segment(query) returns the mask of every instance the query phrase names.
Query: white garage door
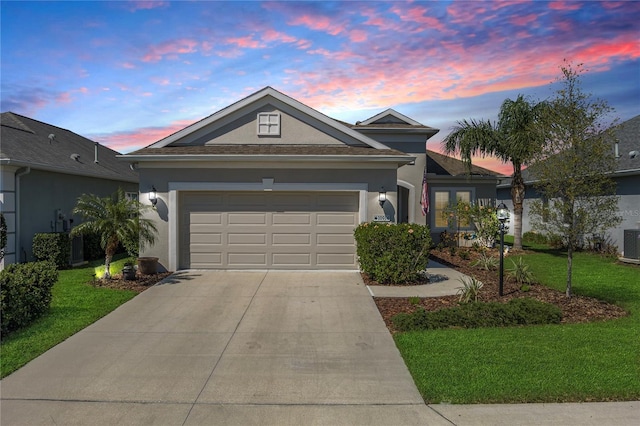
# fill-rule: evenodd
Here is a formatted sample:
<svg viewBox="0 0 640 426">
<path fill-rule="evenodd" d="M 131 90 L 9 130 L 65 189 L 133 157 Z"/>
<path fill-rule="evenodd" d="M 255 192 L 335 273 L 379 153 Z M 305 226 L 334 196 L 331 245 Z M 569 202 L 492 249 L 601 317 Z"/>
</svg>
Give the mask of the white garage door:
<svg viewBox="0 0 640 426">
<path fill-rule="evenodd" d="M 181 194 L 180 255 L 180 268 L 205 269 L 244 269 L 261 268 L 284 269 L 357 269 L 357 261 L 353 232 L 358 223 L 358 194 L 348 192 L 313 192 L 307 193 L 275 192 L 188 192 Z"/>
</svg>

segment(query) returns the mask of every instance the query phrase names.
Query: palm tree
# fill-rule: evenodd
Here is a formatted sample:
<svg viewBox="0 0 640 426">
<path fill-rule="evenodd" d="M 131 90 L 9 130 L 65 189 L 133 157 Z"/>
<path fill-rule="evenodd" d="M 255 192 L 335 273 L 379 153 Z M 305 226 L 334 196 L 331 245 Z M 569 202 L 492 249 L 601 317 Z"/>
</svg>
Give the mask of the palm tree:
<svg viewBox="0 0 640 426">
<path fill-rule="evenodd" d="M 522 249 L 522 222 L 523 204 L 525 196 L 525 187 L 522 175 L 522 169 L 531 159 L 540 146 L 538 132 L 533 131 L 538 111 L 543 104 L 533 104 L 526 100 L 523 95 L 518 95 L 517 100 L 506 99 L 501 106 L 497 123 L 483 120 L 465 120 L 457 122 L 452 131 L 443 141 L 443 147 L 446 153 L 459 155 L 470 171 L 472 158 L 476 155 L 487 156 L 494 156 L 505 162 L 510 162 L 513 166 L 511 193 L 514 211 L 514 249 L 518 250 Z"/>
<path fill-rule="evenodd" d="M 86 220 L 71 230 L 71 236 L 89 233 L 99 234 L 101 247 L 105 250 L 105 278 L 110 278 L 110 263 L 119 245 L 123 245 L 130 256 L 137 256 L 138 251 L 148 245 L 154 245 L 157 229 L 155 225 L 150 219 L 140 217 L 142 213 L 153 207 L 141 204 L 136 200 L 128 200 L 123 189 L 119 188 L 117 192 L 108 197 L 101 198 L 93 194 L 84 194 L 78 198 L 78 202 L 72 213 L 80 215 Z"/>
</svg>

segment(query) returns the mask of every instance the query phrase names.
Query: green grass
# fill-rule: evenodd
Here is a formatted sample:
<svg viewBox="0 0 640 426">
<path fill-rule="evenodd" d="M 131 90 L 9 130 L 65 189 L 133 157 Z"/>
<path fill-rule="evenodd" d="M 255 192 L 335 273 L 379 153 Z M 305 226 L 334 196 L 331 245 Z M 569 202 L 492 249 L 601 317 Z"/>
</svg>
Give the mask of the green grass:
<svg viewBox="0 0 640 426">
<path fill-rule="evenodd" d="M 95 268 L 100 262 L 95 262 L 83 267 L 60 271 L 58 282 L 52 287 L 52 302 L 49 312 L 30 325 L 7 336 L 2 342 L 0 348 L 1 354 L 0 377 L 4 377 L 18 369 L 47 350 L 56 345 L 110 312 L 135 296 L 136 292 L 93 287 L 89 284 L 94 276 Z M 120 271 L 124 263 L 124 259 L 115 262 L 115 270 Z"/>
<path fill-rule="evenodd" d="M 620 305 L 630 312 L 630 316 L 617 320 L 579 324 L 503 328 L 442 330 L 396 334 L 395 340 L 422 395 L 427 402 L 487 403 L 634 400 L 640 398 L 640 270 L 637 266 L 617 265 L 613 260 L 585 253 L 577 253 L 574 258 L 573 293 L 595 297 Z M 563 292 L 566 285 L 566 255 L 555 251 L 547 250 L 524 256 L 538 280 Z"/>
</svg>

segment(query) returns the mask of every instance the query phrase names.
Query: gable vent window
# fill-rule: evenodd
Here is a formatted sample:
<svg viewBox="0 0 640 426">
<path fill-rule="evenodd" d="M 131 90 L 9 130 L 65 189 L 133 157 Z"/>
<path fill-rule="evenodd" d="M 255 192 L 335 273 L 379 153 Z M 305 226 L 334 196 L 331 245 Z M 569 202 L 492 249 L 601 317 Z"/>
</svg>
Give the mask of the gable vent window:
<svg viewBox="0 0 640 426">
<path fill-rule="evenodd" d="M 258 135 L 275 136 L 280 136 L 280 113 L 259 113 L 257 122 L 258 124 Z"/>
</svg>

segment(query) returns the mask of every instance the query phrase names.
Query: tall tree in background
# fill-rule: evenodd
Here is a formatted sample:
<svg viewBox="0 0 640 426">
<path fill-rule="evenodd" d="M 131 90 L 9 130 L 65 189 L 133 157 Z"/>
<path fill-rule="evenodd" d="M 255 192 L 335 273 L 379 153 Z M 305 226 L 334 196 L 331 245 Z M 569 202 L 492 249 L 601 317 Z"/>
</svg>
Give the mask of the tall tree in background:
<svg viewBox="0 0 640 426">
<path fill-rule="evenodd" d="M 539 121 L 539 130 L 544 138 L 544 143 L 529 169 L 536 181 L 535 186 L 543 200 L 536 200 L 531 205 L 532 222 L 534 229 L 562 236 L 567 248 L 567 276 L 566 297 L 572 297 L 572 267 L 574 251 L 581 246 L 585 237 L 589 235 L 602 235 L 604 231 L 620 222 L 615 194 L 616 184 L 609 176 L 615 169 L 613 124 L 604 120 L 613 111 L 604 100 L 594 99 L 582 91 L 580 77 L 583 71 L 582 64 L 574 68 L 568 63 L 562 68 L 561 87 L 545 105 Z"/>
<path fill-rule="evenodd" d="M 522 167 L 527 165 L 539 148 L 540 144 L 539 133 L 534 131 L 539 105 L 530 102 L 519 94 L 516 100 L 506 99 L 501 106 L 497 123 L 492 123 L 487 120 L 460 120 L 443 142 L 443 148 L 447 154 L 459 155 L 470 171 L 472 162 L 472 156 L 495 156 L 505 163 L 510 162 L 513 167 L 511 193 L 514 211 L 514 250 L 522 250 L 522 222 L 523 204 L 525 197 L 525 186 L 522 174 Z"/>
<path fill-rule="evenodd" d="M 139 250 L 148 244 L 154 244 L 157 231 L 156 225 L 150 219 L 140 217 L 143 212 L 150 210 L 151 206 L 141 204 L 136 200 L 127 199 L 124 191 L 121 187 L 113 196 L 101 198 L 93 194 L 81 194 L 72 213 L 80 215 L 86 220 L 72 229 L 71 236 L 79 235 L 85 233 L 97 233 L 100 237 L 100 243 L 105 252 L 105 278 L 110 278 L 110 263 L 120 244 L 124 246 L 130 256 L 137 256 Z"/>
</svg>

